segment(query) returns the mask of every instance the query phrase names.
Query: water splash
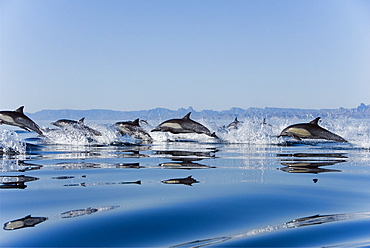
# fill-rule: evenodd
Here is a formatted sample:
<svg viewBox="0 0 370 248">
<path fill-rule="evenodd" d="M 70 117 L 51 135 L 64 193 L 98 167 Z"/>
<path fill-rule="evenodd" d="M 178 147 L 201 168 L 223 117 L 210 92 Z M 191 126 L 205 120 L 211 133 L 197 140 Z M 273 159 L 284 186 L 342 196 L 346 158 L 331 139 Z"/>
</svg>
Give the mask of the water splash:
<svg viewBox="0 0 370 248">
<path fill-rule="evenodd" d="M 351 143 L 356 147 L 368 149 L 370 149 L 370 121 L 365 119 L 361 119 L 361 120 L 346 118 L 347 119 L 343 119 L 337 120 L 333 126 L 333 129 L 340 135 L 342 135 L 347 138 L 347 140 Z"/>
<path fill-rule="evenodd" d="M 22 141 L 21 140 L 18 135 L 18 134 L 13 131 L 5 130 L 0 130 L 0 155 L 12 155 L 25 154 L 26 152 L 26 143 Z"/>
<path fill-rule="evenodd" d="M 258 144 L 256 145 L 265 144 L 276 144 L 280 141 L 276 136 L 276 131 L 277 133 L 276 127 L 269 124 L 263 123 L 259 120 L 255 119 L 246 119 L 241 122 L 236 129 L 232 129 L 222 133 L 218 134 L 221 139 L 228 143 Z"/>
<path fill-rule="evenodd" d="M 218 143 L 239 144 L 262 145 L 307 145 L 344 146 L 345 148 L 370 149 L 370 120 L 366 119 L 340 118 L 334 118 L 328 117 L 322 118 L 319 124 L 324 128 L 346 139 L 350 142 L 346 144 L 322 140 L 309 140 L 297 141 L 290 137 L 276 137 L 285 128 L 290 125 L 309 122 L 316 117 L 308 116 L 304 119 L 292 118 L 268 118 L 265 120 L 261 117 L 238 119 L 240 122 L 237 129 L 232 129 L 228 130 L 224 127 L 234 120 L 227 121 L 223 120 L 211 120 L 203 119 L 197 120 L 213 132 L 216 131 L 216 135 L 221 139 L 216 139 L 203 134 L 197 134 L 193 133 L 187 134 L 174 134 L 163 132 L 150 132 L 153 126 L 148 125 L 142 126 L 152 137 L 154 143 L 159 143 L 171 141 L 184 141 L 202 143 Z M 56 144 L 78 146 L 103 145 L 107 145 L 119 143 L 123 144 L 127 143 L 131 144 L 144 143 L 132 137 L 119 135 L 111 124 L 98 124 L 90 123 L 89 126 L 103 135 L 99 136 L 93 135 L 88 135 L 81 130 L 70 127 L 63 129 L 45 129 L 45 137 L 42 139 L 48 144 Z M 220 128 L 223 124 L 224 128 Z"/>
<path fill-rule="evenodd" d="M 215 139 L 206 135 L 200 134 L 175 134 L 158 132 L 150 133 L 155 142 L 180 141 L 191 141 L 201 143 L 221 143 L 238 144 L 261 145 L 320 145 L 332 147 L 357 148 L 361 148 L 370 149 L 370 121 L 366 119 L 361 119 L 341 118 L 339 119 L 327 117 L 320 121 L 320 126 L 346 139 L 350 143 L 341 143 L 323 140 L 309 140 L 297 141 L 290 137 L 277 137 L 284 128 L 291 125 L 301 123 L 307 123 L 316 117 L 309 116 L 305 119 L 291 118 L 275 118 L 267 119 L 255 117 L 251 118 L 239 119 L 240 122 L 237 128 L 228 130 L 226 127 L 231 122 L 226 122 L 222 120 L 214 121 L 203 119 L 198 121 L 210 129 L 212 132 L 216 130 L 216 135 L 221 139 Z"/>
<path fill-rule="evenodd" d="M 228 143 L 255 144 L 264 144 L 279 145 L 284 144 L 287 142 L 306 144 L 327 144 L 330 146 L 342 146 L 346 147 L 370 149 L 370 120 L 365 119 L 339 118 L 341 119 L 328 118 L 322 119 L 319 124 L 322 127 L 344 138 L 349 141 L 349 144 L 335 142 L 323 140 L 309 140 L 297 141 L 290 137 L 282 138 L 275 137 L 285 128 L 290 125 L 309 122 L 313 119 L 309 117 L 306 119 L 299 119 L 293 118 L 289 119 L 283 118 L 279 118 L 267 120 L 267 123 L 262 123 L 260 119 L 254 118 L 242 120 L 237 129 L 233 129 L 222 133 L 217 133 L 221 139 Z"/>
<path fill-rule="evenodd" d="M 44 132 L 45 137 L 43 141 L 50 144 L 67 145 L 77 146 L 98 145 L 108 145 L 115 142 L 119 141 L 115 131 L 107 126 L 101 126 L 95 125 L 94 129 L 98 131 L 102 134 L 101 136 L 93 135 L 88 135 L 83 130 L 75 128 L 71 126 L 68 126 L 62 129 L 49 129 Z"/>
</svg>

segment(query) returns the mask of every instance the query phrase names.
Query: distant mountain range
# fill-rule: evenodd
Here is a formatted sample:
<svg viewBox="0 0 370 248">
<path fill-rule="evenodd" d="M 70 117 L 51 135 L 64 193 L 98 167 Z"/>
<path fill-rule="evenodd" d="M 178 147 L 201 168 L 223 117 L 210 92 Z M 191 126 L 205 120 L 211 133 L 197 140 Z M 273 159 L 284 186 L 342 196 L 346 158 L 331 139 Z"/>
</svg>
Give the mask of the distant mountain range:
<svg viewBox="0 0 370 248">
<path fill-rule="evenodd" d="M 189 112 L 192 112 L 192 118 L 197 119 L 201 118 L 210 119 L 232 119 L 236 117 L 241 118 L 251 117 L 272 118 L 296 118 L 319 117 L 327 117 L 338 118 L 342 117 L 361 118 L 370 118 L 370 105 L 366 105 L 362 102 L 357 108 L 349 109 L 342 108 L 336 109 L 307 109 L 285 108 L 273 108 L 269 107 L 263 108 L 250 108 L 246 109 L 238 108 L 232 108 L 228 110 L 217 111 L 213 110 L 203 110 L 198 112 L 191 107 L 187 108 L 181 108 L 177 110 L 172 110 L 164 108 L 157 108 L 148 110 L 134 111 L 117 111 L 100 109 L 82 110 L 73 110 L 69 109 L 55 110 L 42 110 L 35 113 L 27 113 L 28 116 L 35 120 L 46 120 L 69 119 L 77 120 L 83 117 L 90 120 L 132 120 L 138 118 L 146 120 L 163 120 L 173 118 L 181 118 Z"/>
</svg>

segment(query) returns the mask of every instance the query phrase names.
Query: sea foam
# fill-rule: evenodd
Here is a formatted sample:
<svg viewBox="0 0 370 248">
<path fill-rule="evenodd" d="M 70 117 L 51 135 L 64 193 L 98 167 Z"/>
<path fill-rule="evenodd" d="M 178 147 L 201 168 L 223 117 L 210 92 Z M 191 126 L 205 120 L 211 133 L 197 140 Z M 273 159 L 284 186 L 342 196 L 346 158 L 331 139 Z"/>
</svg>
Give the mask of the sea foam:
<svg viewBox="0 0 370 248">
<path fill-rule="evenodd" d="M 0 155 L 8 155 L 21 154 L 25 154 L 26 152 L 26 143 L 22 141 L 21 140 L 16 132 L 7 130 L 0 130 Z"/>
</svg>

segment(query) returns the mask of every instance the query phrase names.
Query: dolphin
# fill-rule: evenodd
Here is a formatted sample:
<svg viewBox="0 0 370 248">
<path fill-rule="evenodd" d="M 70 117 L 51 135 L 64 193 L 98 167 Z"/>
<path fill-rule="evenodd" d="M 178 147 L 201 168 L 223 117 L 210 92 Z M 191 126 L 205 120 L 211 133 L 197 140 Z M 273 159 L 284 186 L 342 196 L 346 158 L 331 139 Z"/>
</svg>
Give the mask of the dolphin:
<svg viewBox="0 0 370 248">
<path fill-rule="evenodd" d="M 191 112 L 190 112 L 181 119 L 172 119 L 165 121 L 156 127 L 155 129 L 151 130 L 151 132 L 157 131 L 166 132 L 170 132 L 175 134 L 184 133 L 196 133 L 201 134 L 203 133 L 211 137 L 218 138 L 215 133 L 211 133 L 210 130 L 201 124 L 190 119 L 190 116 Z"/>
<path fill-rule="evenodd" d="M 20 106 L 17 110 L 13 111 L 0 111 L 0 124 L 5 124 L 10 125 L 17 126 L 30 132 L 31 130 L 34 131 L 40 135 L 43 135 L 43 133 L 38 125 L 34 122 L 28 117 L 23 113 L 24 106 Z"/>
<path fill-rule="evenodd" d="M 287 127 L 288 128 L 283 129 L 281 133 L 277 137 L 285 136 L 289 136 L 294 138 L 298 140 L 307 139 L 323 139 L 335 141 L 340 142 L 348 142 L 348 141 L 338 135 L 335 134 L 319 126 L 318 123 L 320 117 L 315 118 L 315 119 L 308 123 L 295 124 Z"/>
<path fill-rule="evenodd" d="M 77 129 L 79 129 L 90 135 L 101 136 L 102 136 L 102 133 L 89 127 L 84 124 L 84 119 L 86 118 L 81 118 L 81 119 L 77 121 L 73 120 L 63 119 L 57 120 L 56 122 L 52 122 L 51 124 L 62 128 L 69 126 L 71 126 Z"/>
<path fill-rule="evenodd" d="M 140 123 L 143 125 L 149 125 L 147 121 L 145 120 L 140 120 Z"/>
<path fill-rule="evenodd" d="M 77 125 L 79 121 L 80 123 L 81 121 L 81 124 L 84 120 L 84 118 L 82 118 L 78 121 L 65 119 L 61 119 L 56 121 L 57 122 L 52 122 L 51 124 L 56 126 L 59 127 L 63 127 Z"/>
<path fill-rule="evenodd" d="M 263 120 L 261 124 L 263 126 L 267 126 L 272 127 L 272 125 L 266 122 L 266 118 L 263 118 Z"/>
<path fill-rule="evenodd" d="M 142 128 L 140 127 L 139 122 L 139 118 L 138 118 L 133 121 L 123 122 L 118 122 L 114 124 L 115 128 L 118 130 L 121 135 L 128 135 L 138 139 L 149 141 L 152 141 L 152 137 Z"/>
<path fill-rule="evenodd" d="M 238 129 L 239 122 L 240 123 L 241 123 L 237 118 L 237 116 L 234 121 L 229 124 L 226 128 L 227 130 Z"/>
</svg>

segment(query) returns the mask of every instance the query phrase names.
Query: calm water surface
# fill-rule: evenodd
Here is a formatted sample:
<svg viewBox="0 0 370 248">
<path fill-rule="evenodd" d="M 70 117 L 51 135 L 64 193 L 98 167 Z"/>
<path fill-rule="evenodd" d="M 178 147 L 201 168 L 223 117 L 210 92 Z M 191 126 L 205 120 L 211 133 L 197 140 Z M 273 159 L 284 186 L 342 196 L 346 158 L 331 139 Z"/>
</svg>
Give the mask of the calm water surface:
<svg viewBox="0 0 370 248">
<path fill-rule="evenodd" d="M 277 120 L 272 127 L 262 128 L 251 120 L 237 130 L 218 134 L 223 141 L 218 141 L 199 135 L 180 137 L 157 133 L 152 144 L 138 144 L 119 138 L 104 125 L 97 127 L 105 131 L 105 137 L 92 143 L 75 134 L 50 133 L 48 141 L 34 133 L 1 130 L 3 152 L 0 156 L 1 175 L 0 194 L 0 221 L 3 226 L 0 232 L 0 245 L 23 247 L 90 247 L 97 246 L 114 247 L 200 247 L 204 246 L 235 247 L 319 247 L 326 246 L 363 247 L 370 246 L 370 134 L 368 120 L 327 120 L 327 127 L 349 140 L 348 144 L 320 141 L 299 141 L 274 137 L 286 125 L 295 123 L 291 120 Z"/>
</svg>

